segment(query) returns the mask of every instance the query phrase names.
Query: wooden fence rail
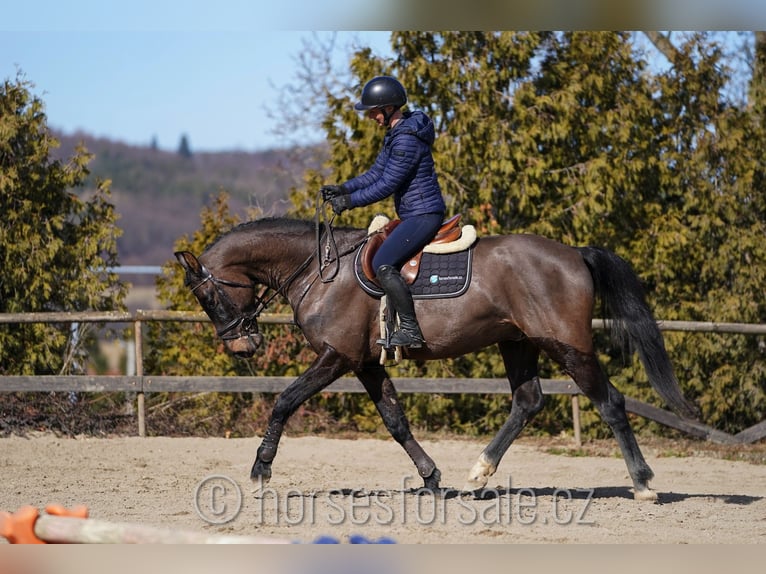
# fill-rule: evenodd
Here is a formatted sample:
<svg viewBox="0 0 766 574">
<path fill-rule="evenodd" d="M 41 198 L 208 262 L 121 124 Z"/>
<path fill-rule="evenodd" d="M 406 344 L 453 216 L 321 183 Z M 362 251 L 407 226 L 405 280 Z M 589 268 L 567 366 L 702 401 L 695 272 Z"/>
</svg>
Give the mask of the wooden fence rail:
<svg viewBox="0 0 766 574">
<path fill-rule="evenodd" d="M 132 323 L 134 327 L 135 359 L 135 375 L 116 375 L 102 376 L 78 375 L 0 376 L 0 392 L 74 391 L 79 392 L 135 392 L 137 398 L 138 436 L 146 436 L 144 395 L 149 392 L 238 392 L 279 393 L 293 381 L 294 377 L 268 377 L 162 376 L 144 375 L 142 324 L 147 321 L 176 321 L 207 322 L 208 318 L 204 313 L 157 310 L 139 310 L 135 312 L 92 312 L 12 313 L 0 314 L 0 323 Z M 675 414 L 626 396 L 626 410 L 664 425 L 697 437 L 723 444 L 739 444 L 756 442 L 766 437 L 766 420 L 734 435 L 717 430 L 702 423 L 682 419 Z M 401 393 L 449 393 L 509 394 L 508 380 L 497 378 L 396 378 L 397 391 Z M 754 335 L 766 335 L 766 324 L 754 324 L 714 322 L 660 321 L 657 325 L 665 331 L 732 333 Z M 575 443 L 580 444 L 579 397 L 580 392 L 572 380 L 544 379 L 541 383 L 543 394 L 571 394 Z M 344 377 L 330 385 L 325 391 L 353 393 L 365 391 L 356 378 Z M 264 314 L 258 319 L 265 324 L 293 324 L 292 317 L 286 314 Z M 593 329 L 602 329 L 608 326 L 608 321 L 593 319 Z"/>
</svg>

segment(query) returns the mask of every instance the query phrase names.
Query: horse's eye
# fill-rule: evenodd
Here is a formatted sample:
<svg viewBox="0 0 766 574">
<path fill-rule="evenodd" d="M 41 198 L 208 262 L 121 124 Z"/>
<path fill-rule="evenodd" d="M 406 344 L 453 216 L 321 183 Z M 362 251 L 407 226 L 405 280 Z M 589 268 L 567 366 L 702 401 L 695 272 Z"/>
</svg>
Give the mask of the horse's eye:
<svg viewBox="0 0 766 574">
<path fill-rule="evenodd" d="M 200 302 L 203 307 L 207 309 L 215 309 L 218 305 L 218 299 L 213 292 L 207 292 L 202 294 L 200 298 Z"/>
</svg>

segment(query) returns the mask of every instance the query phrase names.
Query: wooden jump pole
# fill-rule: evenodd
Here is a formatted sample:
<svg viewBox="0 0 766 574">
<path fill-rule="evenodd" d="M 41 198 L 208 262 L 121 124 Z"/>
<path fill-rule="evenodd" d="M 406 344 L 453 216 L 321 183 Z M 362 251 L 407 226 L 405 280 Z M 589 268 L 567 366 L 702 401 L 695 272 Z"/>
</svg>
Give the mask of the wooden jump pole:
<svg viewBox="0 0 766 574">
<path fill-rule="evenodd" d="M 38 538 L 48 543 L 103 544 L 290 544 L 288 540 L 272 539 L 264 537 L 208 534 L 194 531 L 173 530 L 128 523 L 115 523 L 99 520 L 47 515 L 43 514 L 35 521 L 34 532 Z"/>
<path fill-rule="evenodd" d="M 90 519 L 87 507 L 79 506 L 68 509 L 58 504 L 50 504 L 42 513 L 34 506 L 23 506 L 13 513 L 0 511 L 0 538 L 5 538 L 10 544 L 38 544 L 55 543 L 78 544 L 290 544 L 290 540 L 251 536 L 208 534 L 194 531 L 174 530 L 137 524 L 119 523 Z"/>
</svg>

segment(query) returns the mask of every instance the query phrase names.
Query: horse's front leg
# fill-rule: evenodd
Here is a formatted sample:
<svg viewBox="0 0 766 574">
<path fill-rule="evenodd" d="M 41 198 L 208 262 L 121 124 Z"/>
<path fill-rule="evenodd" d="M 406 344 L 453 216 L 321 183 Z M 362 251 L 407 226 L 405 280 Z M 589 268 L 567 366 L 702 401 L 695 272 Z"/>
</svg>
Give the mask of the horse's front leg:
<svg viewBox="0 0 766 574">
<path fill-rule="evenodd" d="M 271 414 L 266 432 L 260 446 L 257 451 L 256 459 L 251 470 L 251 479 L 266 484 L 271 477 L 271 466 L 277 452 L 279 442 L 285 425 L 290 416 L 297 410 L 300 405 L 329 385 L 350 369 L 348 361 L 344 358 L 330 345 L 326 344 L 319 356 L 309 368 L 280 394 Z"/>
<path fill-rule="evenodd" d="M 394 386 L 383 367 L 377 364 L 367 366 L 356 373 L 376 407 L 392 437 L 401 445 L 414 462 L 419 474 L 424 481 L 424 488 L 431 490 L 438 490 L 441 473 L 434 462 L 412 435 L 407 418 L 397 397 Z"/>
</svg>

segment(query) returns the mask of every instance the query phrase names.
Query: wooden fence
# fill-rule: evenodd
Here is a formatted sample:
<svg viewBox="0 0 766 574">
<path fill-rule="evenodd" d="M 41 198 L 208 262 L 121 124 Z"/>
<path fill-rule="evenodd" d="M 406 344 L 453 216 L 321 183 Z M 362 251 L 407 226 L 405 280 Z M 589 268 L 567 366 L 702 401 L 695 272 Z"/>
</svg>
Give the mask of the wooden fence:
<svg viewBox="0 0 766 574">
<path fill-rule="evenodd" d="M 204 313 L 152 310 L 133 312 L 78 312 L 0 314 L 0 323 L 132 323 L 134 328 L 135 360 L 135 375 L 108 375 L 102 376 L 80 375 L 0 376 L 0 392 L 70 391 L 83 392 L 135 392 L 137 400 L 138 436 L 146 436 L 145 393 L 152 392 L 242 392 L 279 393 L 293 381 L 294 377 L 269 377 L 163 376 L 143 375 L 143 324 L 152 321 L 208 322 Z M 686 420 L 670 412 L 626 396 L 626 410 L 696 437 L 724 444 L 746 444 L 766 438 L 766 420 L 733 435 L 700 423 Z M 509 394 L 507 379 L 469 378 L 396 378 L 395 383 L 399 393 L 450 393 Z M 664 331 L 731 333 L 754 335 L 766 335 L 766 325 L 714 322 L 661 321 L 658 326 Z M 574 438 L 576 443 L 580 445 L 579 390 L 571 380 L 545 379 L 541 381 L 543 393 L 571 395 Z M 343 377 L 326 388 L 330 392 L 365 392 L 357 378 Z M 283 314 L 263 314 L 258 320 L 265 324 L 293 324 L 291 316 Z M 607 322 L 594 318 L 593 327 L 598 330 L 607 326 Z"/>
</svg>

